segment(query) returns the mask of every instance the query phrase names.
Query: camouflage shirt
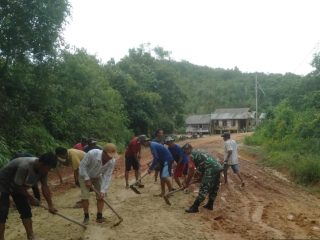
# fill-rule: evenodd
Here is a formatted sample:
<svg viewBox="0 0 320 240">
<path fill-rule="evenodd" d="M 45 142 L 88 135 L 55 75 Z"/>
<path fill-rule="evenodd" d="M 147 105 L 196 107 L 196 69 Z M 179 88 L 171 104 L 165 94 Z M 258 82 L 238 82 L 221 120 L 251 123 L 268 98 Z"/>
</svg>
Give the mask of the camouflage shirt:
<svg viewBox="0 0 320 240">
<path fill-rule="evenodd" d="M 213 173 L 215 173 L 220 172 L 223 168 L 221 164 L 212 156 L 207 153 L 208 152 L 197 150 L 192 150 L 191 157 L 194 162 L 198 172 L 199 172 L 202 174 L 203 174 L 208 170 L 209 170 Z"/>
</svg>

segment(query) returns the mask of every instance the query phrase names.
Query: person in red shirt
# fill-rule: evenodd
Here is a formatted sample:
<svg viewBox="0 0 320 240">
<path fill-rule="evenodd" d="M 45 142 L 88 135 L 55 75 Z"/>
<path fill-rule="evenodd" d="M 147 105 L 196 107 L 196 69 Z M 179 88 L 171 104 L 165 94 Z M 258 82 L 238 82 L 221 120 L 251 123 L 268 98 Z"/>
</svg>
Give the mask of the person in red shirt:
<svg viewBox="0 0 320 240">
<path fill-rule="evenodd" d="M 87 146 L 88 142 L 87 138 L 83 137 L 81 138 L 81 142 L 78 143 L 73 146 L 74 149 L 78 149 L 79 150 L 84 151 L 84 148 Z"/>
<path fill-rule="evenodd" d="M 126 150 L 125 155 L 125 174 L 126 188 L 129 188 L 129 173 L 131 170 L 133 168 L 135 172 L 135 177 L 137 181 L 139 181 L 138 180 L 140 176 L 140 158 L 141 146 L 138 137 L 134 137 L 130 142 Z M 138 187 L 142 188 L 145 186 L 140 182 L 136 182 Z"/>
</svg>

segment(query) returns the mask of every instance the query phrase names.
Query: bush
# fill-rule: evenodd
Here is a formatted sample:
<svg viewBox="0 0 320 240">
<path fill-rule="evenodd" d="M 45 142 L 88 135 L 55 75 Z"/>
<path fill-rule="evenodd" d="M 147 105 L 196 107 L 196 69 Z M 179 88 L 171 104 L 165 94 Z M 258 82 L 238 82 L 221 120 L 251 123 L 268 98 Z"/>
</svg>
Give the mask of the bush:
<svg viewBox="0 0 320 240">
<path fill-rule="evenodd" d="M 303 184 L 311 184 L 320 182 L 320 159 L 318 155 L 317 156 L 313 155 L 309 155 L 311 156 L 304 157 L 301 159 L 295 162 L 291 162 L 290 172 L 296 181 Z"/>
<path fill-rule="evenodd" d="M 10 158 L 10 152 L 6 142 L 4 138 L 0 136 L 0 168 L 4 166 L 7 163 Z"/>
<path fill-rule="evenodd" d="M 22 130 L 21 138 L 19 139 L 20 141 L 20 148 L 15 150 L 25 151 L 29 152 L 37 156 L 49 151 L 53 151 L 57 145 L 54 138 L 53 138 L 43 126 L 39 125 L 29 125 Z"/>
</svg>

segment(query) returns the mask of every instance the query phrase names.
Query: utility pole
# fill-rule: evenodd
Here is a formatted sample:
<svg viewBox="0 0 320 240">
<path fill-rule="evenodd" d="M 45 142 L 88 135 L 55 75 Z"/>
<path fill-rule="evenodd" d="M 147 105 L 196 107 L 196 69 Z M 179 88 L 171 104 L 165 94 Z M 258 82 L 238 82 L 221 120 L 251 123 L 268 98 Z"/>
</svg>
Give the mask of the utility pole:
<svg viewBox="0 0 320 240">
<path fill-rule="evenodd" d="M 255 124 L 257 128 L 258 122 L 258 84 L 257 79 L 257 75 L 256 73 L 255 80 L 255 89 L 256 105 L 256 110 L 255 123 L 257 124 Z"/>
</svg>

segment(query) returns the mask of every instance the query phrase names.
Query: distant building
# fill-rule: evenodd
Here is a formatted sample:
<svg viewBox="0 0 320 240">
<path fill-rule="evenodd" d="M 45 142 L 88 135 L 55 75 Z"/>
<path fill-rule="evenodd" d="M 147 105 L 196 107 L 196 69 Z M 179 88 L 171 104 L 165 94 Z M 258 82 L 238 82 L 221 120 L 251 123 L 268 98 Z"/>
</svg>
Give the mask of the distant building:
<svg viewBox="0 0 320 240">
<path fill-rule="evenodd" d="M 254 113 L 248 108 L 224 108 L 222 109 L 216 109 L 214 113 L 210 114 L 200 115 L 192 115 L 186 118 L 186 124 L 187 126 L 186 131 L 188 133 L 192 133 L 215 134 L 219 134 L 225 131 L 232 132 L 246 132 L 252 129 L 254 122 Z"/>
<path fill-rule="evenodd" d="M 203 133 L 208 134 L 210 133 L 211 125 L 211 116 L 210 114 L 206 114 L 204 115 L 192 115 L 187 117 L 186 122 L 187 127 L 186 129 L 186 133 Z"/>
<path fill-rule="evenodd" d="M 254 121 L 254 113 L 251 112 L 249 108 L 224 108 L 222 109 L 216 109 L 215 112 L 211 114 L 211 133 L 221 133 L 225 131 L 232 132 L 245 132 L 249 130 L 253 127 Z"/>
</svg>

